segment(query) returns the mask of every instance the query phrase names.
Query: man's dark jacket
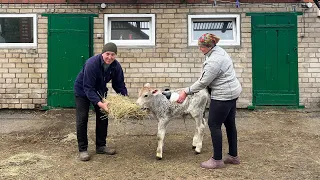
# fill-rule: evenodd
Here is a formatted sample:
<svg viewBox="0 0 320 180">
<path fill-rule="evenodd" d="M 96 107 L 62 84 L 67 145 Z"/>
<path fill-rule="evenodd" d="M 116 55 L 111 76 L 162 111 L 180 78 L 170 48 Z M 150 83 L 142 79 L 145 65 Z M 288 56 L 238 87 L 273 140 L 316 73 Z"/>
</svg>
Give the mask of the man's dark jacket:
<svg viewBox="0 0 320 180">
<path fill-rule="evenodd" d="M 78 96 L 87 97 L 95 106 L 100 100 L 101 102 L 101 98 L 99 95 L 103 96 L 107 94 L 108 89 L 105 85 L 112 79 L 112 87 L 116 92 L 126 96 L 127 94 L 127 89 L 125 85 L 123 71 L 121 66 L 119 62 L 115 59 L 110 65 L 106 71 L 103 67 L 104 62 L 101 53 L 88 59 L 85 64 L 83 68 L 78 75 L 75 81 L 74 87 L 75 95 Z"/>
</svg>

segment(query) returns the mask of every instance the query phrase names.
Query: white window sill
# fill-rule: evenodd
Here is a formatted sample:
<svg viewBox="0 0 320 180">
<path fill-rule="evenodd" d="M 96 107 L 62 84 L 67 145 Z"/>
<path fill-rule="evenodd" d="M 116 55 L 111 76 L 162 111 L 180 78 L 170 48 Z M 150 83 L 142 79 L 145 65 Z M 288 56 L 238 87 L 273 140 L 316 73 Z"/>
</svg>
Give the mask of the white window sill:
<svg viewBox="0 0 320 180">
<path fill-rule="evenodd" d="M 11 45 L 13 44 L 0 44 L 0 49 L 37 49 L 37 45 L 32 45 L 34 44 L 30 45 L 18 44 Z"/>
<path fill-rule="evenodd" d="M 220 46 L 240 46 L 240 42 L 233 41 L 229 42 L 225 42 L 222 40 L 221 39 L 217 45 Z M 198 42 L 196 41 L 191 41 L 193 42 L 187 44 L 191 47 L 193 47 L 198 46 Z"/>
<path fill-rule="evenodd" d="M 147 42 L 139 41 L 135 41 L 131 40 L 127 41 L 112 40 L 109 42 L 112 42 L 116 44 L 117 44 L 118 47 L 130 47 L 143 46 L 141 47 L 150 46 L 155 46 L 155 42 L 145 41 Z"/>
</svg>

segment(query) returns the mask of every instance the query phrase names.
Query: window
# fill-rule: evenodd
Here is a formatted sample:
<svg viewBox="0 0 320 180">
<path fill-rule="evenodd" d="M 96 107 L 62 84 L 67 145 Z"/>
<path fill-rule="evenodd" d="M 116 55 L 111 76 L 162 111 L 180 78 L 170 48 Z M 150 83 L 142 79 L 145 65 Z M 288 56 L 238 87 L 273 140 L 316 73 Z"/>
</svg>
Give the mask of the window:
<svg viewBox="0 0 320 180">
<path fill-rule="evenodd" d="M 36 14 L 0 14 L 0 48 L 10 48 L 15 47 L 19 48 L 30 47 L 36 47 L 37 45 L 37 31 Z"/>
<path fill-rule="evenodd" d="M 220 41 L 219 41 L 218 45 L 225 46 L 239 46 L 240 44 L 240 15 L 232 14 L 226 14 L 222 15 L 189 15 L 188 18 L 188 45 L 191 46 L 197 46 L 197 42 L 199 37 L 203 34 L 208 33 L 212 33 L 220 37 Z"/>
<path fill-rule="evenodd" d="M 113 42 L 120 46 L 155 46 L 155 14 L 105 14 L 104 18 L 105 26 L 105 43 L 109 42 Z"/>
</svg>

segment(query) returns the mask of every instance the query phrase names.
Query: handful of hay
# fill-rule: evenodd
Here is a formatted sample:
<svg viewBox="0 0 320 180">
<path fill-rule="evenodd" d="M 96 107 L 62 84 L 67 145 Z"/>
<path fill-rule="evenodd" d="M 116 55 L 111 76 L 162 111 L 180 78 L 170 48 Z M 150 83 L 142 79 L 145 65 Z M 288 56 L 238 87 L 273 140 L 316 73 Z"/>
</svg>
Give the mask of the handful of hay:
<svg viewBox="0 0 320 180">
<path fill-rule="evenodd" d="M 108 108 L 109 112 L 102 111 L 104 112 L 104 113 L 115 120 L 128 119 L 133 119 L 140 120 L 147 116 L 147 114 L 148 114 L 146 110 L 143 110 L 129 98 L 129 97 L 118 94 L 111 94 L 101 100 L 104 102 L 108 102 Z"/>
</svg>

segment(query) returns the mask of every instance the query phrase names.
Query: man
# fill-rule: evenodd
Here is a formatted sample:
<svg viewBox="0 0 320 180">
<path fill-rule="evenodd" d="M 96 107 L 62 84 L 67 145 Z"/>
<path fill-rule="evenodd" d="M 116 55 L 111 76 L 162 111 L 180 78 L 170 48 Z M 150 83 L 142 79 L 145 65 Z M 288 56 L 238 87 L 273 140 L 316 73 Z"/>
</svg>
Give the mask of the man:
<svg viewBox="0 0 320 180">
<path fill-rule="evenodd" d="M 93 105 L 96 113 L 96 153 L 101 154 L 114 155 L 116 151 L 107 147 L 106 145 L 106 141 L 108 125 L 108 118 L 103 118 L 104 114 L 99 110 L 101 109 L 108 112 L 107 102 L 102 102 L 101 96 L 105 96 L 108 90 L 106 84 L 112 79 L 112 87 L 116 92 L 126 96 L 128 95 L 124 80 L 123 70 L 119 62 L 115 59 L 117 52 L 117 46 L 113 43 L 106 43 L 103 48 L 102 53 L 92 57 L 87 60 L 83 68 L 78 75 L 74 85 L 76 108 L 76 123 L 79 157 L 80 161 L 88 161 L 90 157 L 87 150 L 88 146 L 87 130 L 90 101 Z"/>
<path fill-rule="evenodd" d="M 236 76 L 232 60 L 226 51 L 220 47 L 216 45 L 219 42 L 220 38 L 213 34 L 207 33 L 201 36 L 198 41 L 199 49 L 205 56 L 205 60 L 200 78 L 189 87 L 185 88 L 185 90 L 180 92 L 178 103 L 182 103 L 188 95 L 192 94 L 206 88 L 210 89 L 211 99 L 209 110 L 208 124 L 211 134 L 213 149 L 213 156 L 209 158 L 209 160 L 201 163 L 200 166 L 207 169 L 214 169 L 223 168 L 227 164 L 240 164 L 237 148 L 237 131 L 235 122 L 236 106 L 236 102 L 242 91 L 241 85 Z M 226 129 L 229 147 L 229 152 L 226 158 L 222 161 L 222 134 L 221 127 L 224 123 Z"/>
</svg>

